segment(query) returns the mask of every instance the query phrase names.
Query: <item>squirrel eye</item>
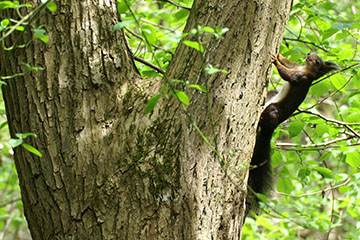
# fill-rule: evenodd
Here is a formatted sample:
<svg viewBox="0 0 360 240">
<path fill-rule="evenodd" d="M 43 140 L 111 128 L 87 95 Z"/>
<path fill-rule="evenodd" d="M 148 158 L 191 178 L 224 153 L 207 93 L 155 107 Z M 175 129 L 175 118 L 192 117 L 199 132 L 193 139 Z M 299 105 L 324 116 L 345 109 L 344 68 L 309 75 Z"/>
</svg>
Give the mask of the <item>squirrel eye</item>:
<svg viewBox="0 0 360 240">
<path fill-rule="evenodd" d="M 316 64 L 320 64 L 320 61 L 318 60 L 316 60 Z"/>
</svg>

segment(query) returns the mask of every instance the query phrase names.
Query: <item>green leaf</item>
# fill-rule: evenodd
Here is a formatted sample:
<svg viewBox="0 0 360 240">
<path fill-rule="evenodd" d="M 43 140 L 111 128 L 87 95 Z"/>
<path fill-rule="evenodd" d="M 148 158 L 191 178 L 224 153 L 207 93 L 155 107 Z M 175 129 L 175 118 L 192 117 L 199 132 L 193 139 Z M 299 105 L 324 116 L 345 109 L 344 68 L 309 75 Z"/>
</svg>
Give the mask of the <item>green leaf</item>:
<svg viewBox="0 0 360 240">
<path fill-rule="evenodd" d="M 119 2 L 118 0 L 117 10 L 119 14 L 123 14 L 127 12 L 129 9 L 126 2 L 125 1 L 127 0 L 120 0 Z"/>
<path fill-rule="evenodd" d="M 360 154 L 356 151 L 352 152 L 350 152 L 346 154 L 346 160 L 345 160 L 350 166 L 354 168 L 358 168 L 360 165 Z"/>
<path fill-rule="evenodd" d="M 198 34 L 198 29 L 197 29 L 193 28 L 195 29 L 191 29 L 189 33 L 190 35 L 194 35 Z"/>
<path fill-rule="evenodd" d="M 337 57 L 338 61 L 343 60 L 351 59 L 354 55 L 355 51 L 355 49 L 343 49 L 337 53 Z"/>
<path fill-rule="evenodd" d="M 349 191 L 350 189 L 351 191 L 351 187 L 349 186 L 340 186 L 342 187 L 338 187 L 340 188 L 338 189 L 341 194 L 343 194 Z"/>
<path fill-rule="evenodd" d="M 6 121 L 0 124 L 0 129 L 1 129 L 8 125 L 8 122 Z"/>
<path fill-rule="evenodd" d="M 272 168 L 275 168 L 281 165 L 283 161 L 283 157 L 281 153 L 278 151 L 273 151 L 273 154 L 271 156 L 271 164 Z"/>
<path fill-rule="evenodd" d="M 285 154 L 285 162 L 283 163 L 288 164 L 293 164 L 299 161 L 299 157 L 297 153 L 293 151 L 287 151 Z"/>
<path fill-rule="evenodd" d="M 186 83 L 184 80 L 172 79 L 171 78 L 170 83 L 172 86 L 176 83 L 180 83 L 185 85 Z"/>
<path fill-rule="evenodd" d="M 22 26 L 17 26 L 16 29 L 18 31 L 24 31 L 26 29 Z"/>
<path fill-rule="evenodd" d="M 23 139 L 11 139 L 10 138 L 9 143 L 12 148 L 14 148 L 22 144 L 23 143 Z"/>
<path fill-rule="evenodd" d="M 310 176 L 311 172 L 310 168 L 308 167 L 301 167 L 299 170 L 297 175 L 299 179 L 303 181 L 306 177 Z"/>
<path fill-rule="evenodd" d="M 334 2 L 325 2 L 321 4 L 321 7 L 329 11 L 334 9 L 336 7 L 336 3 Z"/>
<path fill-rule="evenodd" d="M 40 67 L 32 67 L 30 64 L 23 62 L 20 63 L 25 67 L 27 71 L 35 71 L 44 70 L 44 68 Z"/>
<path fill-rule="evenodd" d="M 30 136 L 37 137 L 37 135 L 33 133 L 17 133 L 14 135 L 20 139 L 24 139 Z"/>
<path fill-rule="evenodd" d="M 360 71 L 357 71 L 357 72 L 354 78 L 354 82 L 357 88 L 360 89 Z"/>
<path fill-rule="evenodd" d="M 329 38 L 333 35 L 339 31 L 339 30 L 331 27 L 325 31 L 322 36 L 322 39 L 323 41 Z"/>
<path fill-rule="evenodd" d="M 141 74 L 145 77 L 155 77 L 159 76 L 159 73 L 151 70 L 146 70 L 148 71 L 141 71 Z"/>
<path fill-rule="evenodd" d="M 205 68 L 205 70 L 207 73 L 211 75 L 215 73 L 220 72 L 227 74 L 228 72 L 228 71 L 220 69 L 218 69 L 214 67 L 209 64 L 208 67 Z"/>
<path fill-rule="evenodd" d="M 14 7 L 18 8 L 23 7 L 29 8 L 33 8 L 33 5 L 25 3 L 26 4 L 22 4 L 18 5 L 20 3 L 17 1 L 15 1 L 13 2 L 17 5 Z"/>
<path fill-rule="evenodd" d="M 192 88 L 194 88 L 202 92 L 207 93 L 208 91 L 202 86 L 195 84 L 191 84 L 187 85 L 187 87 Z"/>
<path fill-rule="evenodd" d="M 34 154 L 40 157 L 42 157 L 42 154 L 35 148 L 28 144 L 24 143 L 22 145 L 25 149 Z"/>
<path fill-rule="evenodd" d="M 6 18 L 7 19 L 3 19 L 1 22 L 1 27 L 5 28 L 6 27 L 7 27 L 10 22 L 10 20 Z"/>
<path fill-rule="evenodd" d="M 277 182 L 276 187 L 277 185 L 277 189 L 280 193 L 281 192 L 289 194 L 294 190 L 294 187 L 292 183 L 289 178 L 280 177 Z"/>
<path fill-rule="evenodd" d="M 304 163 L 308 166 L 313 165 L 318 165 L 320 164 L 316 161 L 310 160 L 309 160 Z"/>
<path fill-rule="evenodd" d="M 229 31 L 229 28 L 221 28 L 218 26 L 216 26 L 215 29 L 217 33 L 217 37 L 219 38 L 223 36 L 222 35 Z"/>
<path fill-rule="evenodd" d="M 185 9 L 181 9 L 174 14 L 173 15 L 174 18 L 178 21 L 184 19 L 189 15 L 189 11 Z"/>
<path fill-rule="evenodd" d="M 344 120 L 347 122 L 351 123 L 355 123 L 359 122 L 360 117 L 360 113 L 359 112 L 356 112 L 352 113 L 347 116 L 346 116 Z"/>
<path fill-rule="evenodd" d="M 290 137 L 292 137 L 296 136 L 303 130 L 305 123 L 306 122 L 300 121 L 295 121 L 290 123 L 289 128 L 288 127 Z"/>
<path fill-rule="evenodd" d="M 311 87 L 310 90 L 311 94 L 315 96 L 319 97 L 323 95 L 328 93 L 331 87 L 331 86 L 330 82 L 326 79 L 326 80 L 319 82 Z"/>
<path fill-rule="evenodd" d="M 15 4 L 11 1 L 0 1 L 0 9 L 15 8 Z"/>
<path fill-rule="evenodd" d="M 133 22 L 134 24 L 134 20 L 125 20 L 127 21 L 122 21 L 114 25 L 114 31 L 116 31 L 120 29 L 128 26 L 132 24 Z"/>
<path fill-rule="evenodd" d="M 166 95 L 168 92 L 167 86 L 164 84 L 162 84 L 162 89 L 164 94 Z"/>
<path fill-rule="evenodd" d="M 321 158 L 320 156 L 320 161 L 325 161 L 331 158 L 332 156 L 332 152 L 328 152 L 324 154 L 322 154 Z"/>
<path fill-rule="evenodd" d="M 215 33 L 215 30 L 213 28 L 206 26 L 201 29 L 205 32 L 214 33 Z"/>
<path fill-rule="evenodd" d="M 318 137 L 322 136 L 329 131 L 329 125 L 322 123 L 318 124 L 316 126 L 316 132 L 317 136 L 320 136 Z"/>
<path fill-rule="evenodd" d="M 268 199 L 266 195 L 259 193 L 256 194 L 256 195 L 258 199 L 261 199 L 259 200 L 266 203 L 267 201 L 268 203 Z"/>
<path fill-rule="evenodd" d="M 278 176 L 285 177 L 289 177 L 287 176 L 291 175 L 288 168 L 287 167 L 284 167 L 280 168 L 278 172 Z"/>
<path fill-rule="evenodd" d="M 322 167 L 313 167 L 313 169 L 320 173 L 324 178 L 331 178 L 333 177 L 333 173 L 330 169 Z"/>
<path fill-rule="evenodd" d="M 336 29 L 341 30 L 345 29 L 350 28 L 353 26 L 353 23 L 346 23 L 336 22 L 336 23 L 332 25 L 332 28 Z"/>
<path fill-rule="evenodd" d="M 47 35 L 39 34 L 34 34 L 34 37 L 38 39 L 39 39 L 45 43 L 47 43 L 49 39 Z"/>
<path fill-rule="evenodd" d="M 332 84 L 336 89 L 341 91 L 342 92 L 346 93 L 346 90 L 345 85 L 347 81 L 347 79 L 341 74 L 337 74 L 331 77 L 331 82 Z"/>
<path fill-rule="evenodd" d="M 188 96 L 182 91 L 176 90 L 175 89 L 172 93 L 183 103 L 186 105 L 190 105 L 190 102 Z"/>
<path fill-rule="evenodd" d="M 44 35 L 46 32 L 46 30 L 41 28 L 36 28 L 38 29 L 33 29 L 31 30 L 35 33 L 34 34 L 40 35 Z"/>
<path fill-rule="evenodd" d="M 53 2 L 48 2 L 46 5 L 46 6 L 50 11 L 54 13 L 54 11 L 55 13 L 57 9 L 57 5 Z"/>
<path fill-rule="evenodd" d="M 160 94 L 156 94 L 158 95 L 153 96 L 148 102 L 145 108 L 145 113 L 147 114 L 151 112 L 154 108 L 156 104 L 162 95 Z"/>
<path fill-rule="evenodd" d="M 194 41 L 185 40 L 183 43 L 186 45 L 199 51 L 202 53 L 204 52 L 203 46 L 199 43 Z"/>
<path fill-rule="evenodd" d="M 336 34 L 335 39 L 337 41 L 339 41 L 344 39 L 345 42 L 346 40 L 346 38 L 352 36 L 345 30 L 341 31 L 341 32 Z"/>
<path fill-rule="evenodd" d="M 156 30 L 155 30 L 150 26 L 145 26 L 144 28 L 143 26 L 142 32 L 144 36 L 145 36 L 149 43 L 151 45 L 155 44 L 156 40 L 157 40 L 156 35 Z"/>
</svg>

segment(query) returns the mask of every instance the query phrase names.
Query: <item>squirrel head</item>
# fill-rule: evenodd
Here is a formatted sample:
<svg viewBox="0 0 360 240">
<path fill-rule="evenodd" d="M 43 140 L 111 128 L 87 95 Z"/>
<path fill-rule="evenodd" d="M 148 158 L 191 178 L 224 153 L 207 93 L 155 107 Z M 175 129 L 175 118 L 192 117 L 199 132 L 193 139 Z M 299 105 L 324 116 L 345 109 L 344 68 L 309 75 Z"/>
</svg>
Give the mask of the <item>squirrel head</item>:
<svg viewBox="0 0 360 240">
<path fill-rule="evenodd" d="M 312 74 L 318 78 L 333 70 L 340 70 L 340 67 L 335 63 L 328 61 L 323 61 L 320 57 L 315 54 L 311 53 L 309 53 L 307 54 L 306 63 L 306 70 L 307 70 Z"/>
</svg>

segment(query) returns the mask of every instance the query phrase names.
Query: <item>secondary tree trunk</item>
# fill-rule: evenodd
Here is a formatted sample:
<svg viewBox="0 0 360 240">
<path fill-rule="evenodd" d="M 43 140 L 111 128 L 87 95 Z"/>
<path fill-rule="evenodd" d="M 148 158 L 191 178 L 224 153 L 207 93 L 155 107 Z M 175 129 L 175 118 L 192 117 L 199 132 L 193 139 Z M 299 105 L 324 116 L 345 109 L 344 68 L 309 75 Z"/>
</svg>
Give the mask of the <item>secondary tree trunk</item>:
<svg viewBox="0 0 360 240">
<path fill-rule="evenodd" d="M 9 81 L 3 89 L 11 134 L 29 132 L 36 133 L 38 137 L 27 140 L 44 154 L 39 158 L 20 147 L 15 149 L 15 159 L 20 181 L 25 212 L 33 239 L 239 239 L 245 210 L 247 171 L 255 139 L 257 120 L 262 108 L 266 83 L 272 72 L 270 61 L 271 55 L 277 52 L 288 17 L 291 1 L 275 0 L 263 1 L 195 0 L 185 31 L 189 31 L 197 25 L 218 26 L 229 29 L 222 40 L 205 35 L 202 40 L 206 41 L 203 57 L 195 50 L 180 43 L 166 74 L 167 79 L 180 79 L 205 86 L 209 89 L 209 95 L 186 90 L 192 101 L 186 112 L 175 98 L 161 99 L 152 114 L 144 115 L 145 102 L 167 81 L 156 79 L 141 79 L 136 70 L 122 31 L 113 32 L 113 26 L 118 21 L 115 1 L 75 1 L 59 1 L 56 14 L 47 14 L 40 19 L 45 25 L 51 39 L 46 45 L 36 41 L 26 51 L 18 50 L 2 60 L 7 76 L 20 71 L 20 62 L 26 62 L 33 66 L 42 66 L 46 69 Z M 207 75 L 202 67 L 205 63 L 230 72 Z M 215 154 L 194 127 L 194 122 L 217 150 Z"/>
</svg>

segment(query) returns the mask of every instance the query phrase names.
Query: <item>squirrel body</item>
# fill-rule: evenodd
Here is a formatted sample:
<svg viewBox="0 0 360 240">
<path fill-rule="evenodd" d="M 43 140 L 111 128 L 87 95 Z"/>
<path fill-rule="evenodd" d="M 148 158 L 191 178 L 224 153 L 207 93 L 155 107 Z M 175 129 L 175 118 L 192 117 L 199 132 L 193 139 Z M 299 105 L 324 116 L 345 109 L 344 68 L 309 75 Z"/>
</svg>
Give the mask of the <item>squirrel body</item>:
<svg viewBox="0 0 360 240">
<path fill-rule="evenodd" d="M 313 81 L 333 70 L 338 70 L 339 68 L 337 64 L 328 61 L 324 62 L 320 57 L 312 53 L 308 53 L 305 66 L 292 62 L 284 57 L 280 53 L 277 57 L 273 56 L 272 62 L 277 68 L 280 75 L 286 82 L 279 93 L 265 105 L 265 109 L 262 115 L 266 113 L 266 109 L 270 104 L 275 104 L 279 110 L 278 124 L 279 124 L 289 118 L 292 113 L 298 108 L 305 98 Z"/>
<path fill-rule="evenodd" d="M 277 126 L 290 117 L 304 100 L 313 81 L 333 70 L 339 70 L 339 66 L 333 62 L 325 61 L 313 53 L 308 53 L 305 66 L 300 65 L 287 59 L 280 54 L 272 57 L 272 62 L 278 70 L 279 74 L 286 82 L 279 93 L 274 97 L 268 100 L 262 113 L 258 125 L 258 131 L 254 151 L 252 158 L 249 179 L 249 185 L 254 192 L 265 194 L 271 189 L 272 183 L 272 172 L 270 160 L 271 144 L 272 135 Z M 250 201 L 253 202 L 253 195 Z"/>
</svg>

